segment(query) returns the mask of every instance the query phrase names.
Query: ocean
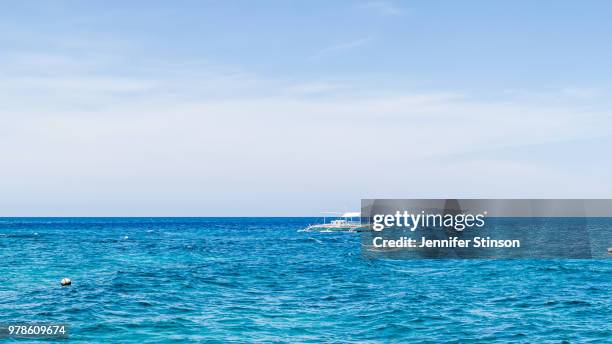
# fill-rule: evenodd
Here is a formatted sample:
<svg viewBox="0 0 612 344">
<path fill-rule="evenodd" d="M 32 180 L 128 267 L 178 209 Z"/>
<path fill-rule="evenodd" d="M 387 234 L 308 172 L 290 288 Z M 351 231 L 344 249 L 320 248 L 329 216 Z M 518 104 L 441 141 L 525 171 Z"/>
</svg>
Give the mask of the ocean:
<svg viewBox="0 0 612 344">
<path fill-rule="evenodd" d="M 0 324 L 25 323 L 60 323 L 69 325 L 69 339 L 47 341 L 92 343 L 265 342 L 316 343 L 320 342 L 421 343 L 505 343 L 510 342 L 593 343 L 610 342 L 612 335 L 612 259 L 530 260 L 435 259 L 407 260 L 366 259 L 361 254 L 359 234 L 297 232 L 316 218 L 0 218 Z M 65 277 L 72 279 L 72 286 L 60 287 L 60 280 Z M 34 340 L 0 339 L 4 342 L 21 343 Z"/>
</svg>

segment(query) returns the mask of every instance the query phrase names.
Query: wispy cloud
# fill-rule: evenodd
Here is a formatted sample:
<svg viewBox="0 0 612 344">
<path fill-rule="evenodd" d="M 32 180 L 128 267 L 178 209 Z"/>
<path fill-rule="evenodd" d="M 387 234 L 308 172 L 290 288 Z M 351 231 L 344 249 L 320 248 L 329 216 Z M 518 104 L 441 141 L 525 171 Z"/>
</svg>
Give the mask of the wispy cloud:
<svg viewBox="0 0 612 344">
<path fill-rule="evenodd" d="M 319 59 L 328 56 L 333 55 L 347 51 L 363 46 L 373 39 L 370 37 L 365 37 L 359 39 L 338 43 L 328 47 L 322 49 L 315 53 L 312 57 L 314 59 Z"/>
<path fill-rule="evenodd" d="M 601 95 L 601 94 L 598 90 L 594 88 L 584 87 L 566 87 L 561 90 L 561 93 L 566 96 L 575 98 L 586 99 L 592 99 L 597 97 Z"/>
<path fill-rule="evenodd" d="M 399 7 L 388 1 L 369 1 L 358 6 L 361 8 L 381 15 L 390 16 L 395 16 L 400 15 L 405 13 L 405 10 Z"/>
<path fill-rule="evenodd" d="M 604 166 L 584 177 L 573 159 L 568 159 L 559 142 L 608 136 L 612 120 L 603 97 L 593 97 L 593 107 L 585 108 L 583 99 L 597 93 L 587 87 L 557 90 L 554 96 L 537 98 L 503 93 L 492 99 L 467 94 L 462 90 L 409 90 L 370 76 L 293 76 L 289 79 L 253 73 L 246 67 L 210 63 L 205 59 L 176 58 L 169 62 L 106 47 L 97 52 L 61 51 L 52 53 L 29 50 L 0 56 L 0 143 L 3 148 L 0 164 L 0 215 L 303 215 L 365 197 L 385 197 L 471 195 L 475 197 L 559 197 L 553 192 L 568 185 L 592 197 L 609 195 L 612 191 L 608 178 L 611 163 L 604 159 L 597 160 Z M 552 154 L 536 161 L 526 161 L 520 156 L 500 156 L 500 151 L 542 144 L 550 145 Z M 370 42 L 370 36 L 327 47 L 318 52 L 319 58 L 352 51 Z M 606 145 L 596 143 L 584 149 L 605 156 Z M 558 102 L 558 94 L 564 95 L 567 102 Z M 539 93 L 526 87 L 525 94 Z M 372 178 L 384 172 L 384 180 Z M 550 166 L 553 161 L 563 168 Z"/>
<path fill-rule="evenodd" d="M 604 100 L 609 93 L 609 90 L 596 87 L 574 86 L 569 87 L 555 88 L 550 88 L 543 90 L 534 91 L 533 89 L 507 89 L 503 91 L 503 95 L 522 101 L 527 101 L 568 102 L 574 104 L 578 103 L 589 104 L 592 106 L 596 106 L 600 105 L 599 100 Z"/>
<path fill-rule="evenodd" d="M 35 199 L 43 210 L 50 204 L 60 204 L 73 215 L 145 215 L 157 211 L 165 215 L 244 215 L 314 213 L 325 207 L 368 196 L 443 195 L 460 195 L 467 190 L 482 197 L 494 185 L 497 198 L 510 195 L 526 181 L 534 183 L 524 189 L 544 192 L 552 171 L 544 164 L 522 161 L 517 158 L 479 157 L 487 161 L 473 161 L 468 158 L 485 147 L 493 152 L 516 147 L 607 135 L 611 120 L 602 111 L 589 113 L 588 122 L 583 108 L 542 101 L 528 103 L 486 100 L 460 93 L 412 91 L 386 87 L 382 84 L 346 82 L 353 88 L 343 87 L 341 79 L 330 83 L 307 80 L 282 81 L 194 64 L 192 72 L 176 74 L 176 65 L 154 66 L 155 74 L 99 76 L 98 66 L 84 64 L 63 74 L 36 78 L 36 62 L 28 71 L 6 77 L 0 72 L 0 85 L 6 85 L 0 95 L 0 147 L 11 147 L 3 150 L 0 204 L 5 214 L 41 214 L 31 207 Z M 561 182 L 585 187 L 584 176 L 569 167 Z M 590 189 L 609 186 L 603 174 L 589 177 Z M 326 97 L 303 97 L 301 93 L 327 93 Z M 49 59 L 51 65 L 64 64 L 65 58 Z M 469 157 L 450 161 L 444 157 L 459 155 Z M 384 172 L 384 180 L 371 178 Z M 403 183 L 408 177 L 419 183 Z M 10 63 L 1 68 L 14 71 Z M 573 163 L 564 158 L 560 162 Z"/>
</svg>

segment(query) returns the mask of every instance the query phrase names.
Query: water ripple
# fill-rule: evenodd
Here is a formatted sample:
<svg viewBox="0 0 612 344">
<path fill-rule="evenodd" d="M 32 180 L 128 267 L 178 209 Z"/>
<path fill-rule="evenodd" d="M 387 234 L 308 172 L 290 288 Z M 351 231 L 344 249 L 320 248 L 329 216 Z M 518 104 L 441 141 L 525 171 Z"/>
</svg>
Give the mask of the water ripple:
<svg viewBox="0 0 612 344">
<path fill-rule="evenodd" d="M 305 233 L 296 231 L 314 220 L 295 218 L 191 219 L 157 219 L 2 219 L 0 232 L 0 322 L 65 322 L 71 325 L 71 340 L 78 342 L 162 343 L 182 341 L 205 342 L 412 342 L 491 343 L 552 341 L 603 342 L 612 337 L 610 324 L 612 263 L 608 260 L 560 261 L 415 260 L 411 261 L 365 260 L 361 257 L 358 233 Z M 58 282 L 63 276 L 73 279 L 72 287 L 61 288 Z"/>
</svg>

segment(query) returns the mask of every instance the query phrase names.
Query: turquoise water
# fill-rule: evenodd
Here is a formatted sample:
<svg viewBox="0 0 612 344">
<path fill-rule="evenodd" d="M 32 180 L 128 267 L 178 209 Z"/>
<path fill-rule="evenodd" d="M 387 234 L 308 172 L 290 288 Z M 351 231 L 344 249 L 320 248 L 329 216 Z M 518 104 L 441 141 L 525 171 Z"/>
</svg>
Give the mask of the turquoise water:
<svg viewBox="0 0 612 344">
<path fill-rule="evenodd" d="M 612 337 L 612 260 L 366 260 L 361 257 L 358 234 L 348 233 L 305 233 L 296 231 L 315 220 L 307 218 L 228 218 L 172 219 L 46 218 L 30 219 L 2 218 L 0 224 L 0 323 L 31 322 L 66 323 L 70 325 L 70 342 L 174 343 L 179 342 L 353 342 L 539 342 L 609 342 Z M 72 278 L 73 286 L 61 288 L 58 283 L 64 277 Z"/>
</svg>

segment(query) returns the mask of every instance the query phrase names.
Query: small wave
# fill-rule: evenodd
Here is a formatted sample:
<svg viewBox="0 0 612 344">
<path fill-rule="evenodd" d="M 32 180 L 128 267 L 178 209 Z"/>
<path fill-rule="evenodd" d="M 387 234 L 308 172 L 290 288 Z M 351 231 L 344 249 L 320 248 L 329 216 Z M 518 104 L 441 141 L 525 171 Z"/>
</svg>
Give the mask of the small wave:
<svg viewBox="0 0 612 344">
<path fill-rule="evenodd" d="M 311 237 L 309 239 L 314 241 L 320 244 L 324 244 L 323 243 L 321 240 Z"/>
<path fill-rule="evenodd" d="M 0 236 L 14 238 L 37 238 L 39 237 L 38 233 L 33 233 L 31 234 L 0 234 Z"/>
</svg>

